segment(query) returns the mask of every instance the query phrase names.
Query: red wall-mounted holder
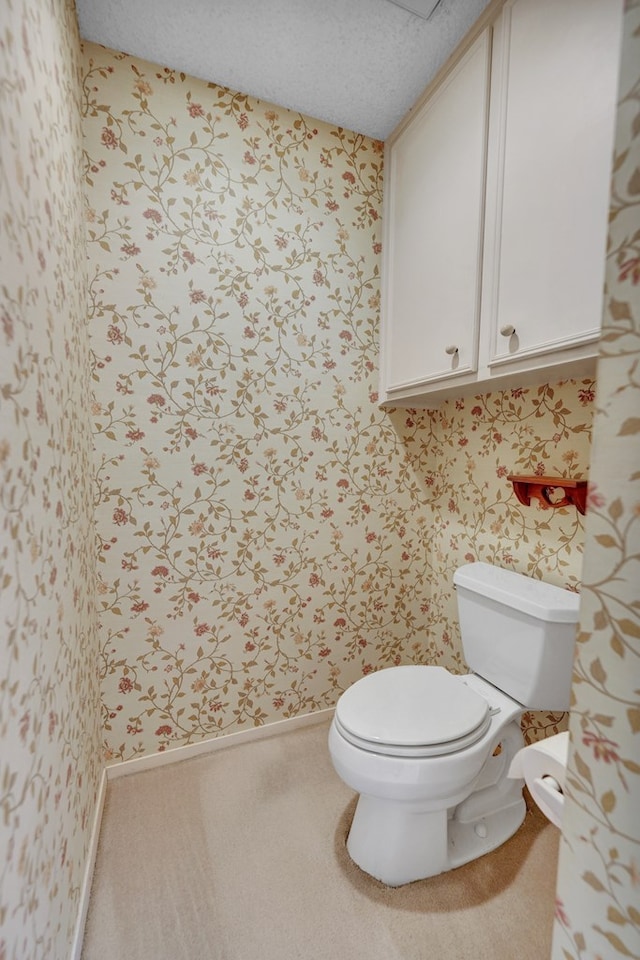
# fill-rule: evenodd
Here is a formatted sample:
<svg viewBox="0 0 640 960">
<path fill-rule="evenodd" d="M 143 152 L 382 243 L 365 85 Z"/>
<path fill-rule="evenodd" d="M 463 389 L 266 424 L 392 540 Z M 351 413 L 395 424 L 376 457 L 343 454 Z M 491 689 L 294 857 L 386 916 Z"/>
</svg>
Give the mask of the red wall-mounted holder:
<svg viewBox="0 0 640 960">
<path fill-rule="evenodd" d="M 574 505 L 580 514 L 585 514 L 586 507 L 587 485 L 587 480 L 573 480 L 558 477 L 509 475 L 507 479 L 512 482 L 515 494 L 519 502 L 526 506 L 530 505 L 531 499 L 537 499 L 544 508 L 553 508 Z"/>
</svg>

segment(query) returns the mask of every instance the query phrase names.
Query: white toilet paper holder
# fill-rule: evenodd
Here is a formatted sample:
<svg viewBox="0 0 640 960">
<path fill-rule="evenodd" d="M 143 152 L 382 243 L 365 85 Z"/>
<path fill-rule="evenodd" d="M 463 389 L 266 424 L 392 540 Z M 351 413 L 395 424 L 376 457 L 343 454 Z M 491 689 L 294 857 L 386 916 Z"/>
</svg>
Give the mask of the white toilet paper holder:
<svg viewBox="0 0 640 960">
<path fill-rule="evenodd" d="M 548 774 L 534 779 L 533 783 L 535 788 L 532 792 L 533 797 L 541 810 L 549 820 L 559 827 L 562 819 L 564 803 L 564 797 L 562 788 L 556 779 Z"/>
<path fill-rule="evenodd" d="M 532 798 L 544 815 L 557 826 L 561 825 L 564 803 L 563 789 L 565 780 L 569 742 L 569 732 L 563 732 L 532 744 L 521 749 L 512 760 L 508 776 L 517 779 L 524 779 Z"/>
</svg>

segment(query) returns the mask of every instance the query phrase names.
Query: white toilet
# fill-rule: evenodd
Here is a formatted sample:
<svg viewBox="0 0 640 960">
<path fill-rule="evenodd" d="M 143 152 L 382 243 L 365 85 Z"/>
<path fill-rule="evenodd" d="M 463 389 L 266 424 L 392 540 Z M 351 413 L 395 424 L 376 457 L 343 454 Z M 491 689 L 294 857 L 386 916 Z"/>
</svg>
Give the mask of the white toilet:
<svg viewBox="0 0 640 960">
<path fill-rule="evenodd" d="M 351 857 L 362 870 L 392 887 L 455 868 L 492 850 L 512 836 L 524 819 L 523 781 L 507 778 L 511 760 L 523 744 L 519 718 L 526 709 L 564 711 L 569 707 L 579 596 L 564 589 L 478 561 L 460 568 L 454 575 L 463 648 L 471 673 L 460 676 L 434 666 L 398 666 L 372 673 L 356 682 L 339 699 L 329 734 L 329 749 L 334 767 L 344 782 L 360 794 L 346 845 Z"/>
</svg>

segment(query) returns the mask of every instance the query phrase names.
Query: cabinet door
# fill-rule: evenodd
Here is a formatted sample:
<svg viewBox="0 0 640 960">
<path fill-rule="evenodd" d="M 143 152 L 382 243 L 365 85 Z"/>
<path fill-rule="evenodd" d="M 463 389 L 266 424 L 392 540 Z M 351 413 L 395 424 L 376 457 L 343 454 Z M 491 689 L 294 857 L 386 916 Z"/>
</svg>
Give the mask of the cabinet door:
<svg viewBox="0 0 640 960">
<path fill-rule="evenodd" d="M 486 29 L 387 148 L 385 180 L 385 232 L 383 274 L 383 322 L 381 382 L 383 396 L 406 395 L 418 386 L 476 370 L 477 364 L 490 51 L 490 33 Z"/>
<path fill-rule="evenodd" d="M 515 361 L 591 343 L 595 352 L 600 332 L 621 19 L 621 0 L 507 0 L 494 35 L 486 242 L 483 320 L 491 323 L 489 364 L 494 375 Z"/>
</svg>

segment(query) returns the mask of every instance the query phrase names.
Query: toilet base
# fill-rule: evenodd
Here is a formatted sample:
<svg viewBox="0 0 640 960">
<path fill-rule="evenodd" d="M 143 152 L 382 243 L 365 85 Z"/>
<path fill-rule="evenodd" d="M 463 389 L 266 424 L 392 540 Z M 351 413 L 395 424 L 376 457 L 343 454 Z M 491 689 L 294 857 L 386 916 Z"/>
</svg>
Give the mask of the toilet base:
<svg viewBox="0 0 640 960">
<path fill-rule="evenodd" d="M 389 886 L 396 886 L 433 876 L 462 865 L 497 848 L 515 833 L 524 820 L 526 809 L 523 793 L 524 780 L 508 778 L 508 771 L 511 760 L 523 743 L 519 722 L 513 720 L 502 729 L 496 742 L 500 745 L 489 756 L 468 794 L 450 798 L 449 805 L 438 809 L 432 798 L 406 800 L 376 797 L 365 793 L 360 795 L 347 842 L 347 849 L 354 862 L 367 873 Z"/>
<path fill-rule="evenodd" d="M 521 825 L 525 817 L 526 807 L 520 787 L 519 795 L 507 799 L 506 805 L 470 820 L 460 819 L 456 816 L 457 807 L 449 818 L 447 810 L 422 810 L 419 803 L 401 803 L 360 795 L 347 841 L 347 849 L 351 858 L 363 871 L 387 885 L 393 887 L 436 875 L 469 862 L 495 849 L 511 837 Z"/>
<path fill-rule="evenodd" d="M 351 858 L 364 872 L 390 886 L 397 886 L 447 870 L 448 855 L 446 810 L 428 811 L 421 810 L 418 803 L 390 801 L 360 794 L 347 842 L 347 849 Z"/>
<path fill-rule="evenodd" d="M 523 823 L 526 813 L 526 805 L 522 793 L 517 800 L 507 807 L 474 821 L 465 822 L 454 818 L 449 823 L 449 862 L 451 869 L 460 866 L 496 849 L 514 835 Z"/>
<path fill-rule="evenodd" d="M 500 693 L 496 691 L 491 695 L 495 710 L 492 719 L 493 726 L 481 740 L 459 752 L 416 760 L 373 753 L 356 747 L 344 739 L 332 723 L 329 736 L 329 748 L 335 769 L 345 782 L 360 793 L 347 842 L 347 850 L 353 861 L 366 873 L 392 887 L 433 876 L 471 861 L 498 847 L 512 836 L 523 822 L 526 810 L 523 794 L 524 780 L 509 778 L 508 772 L 512 760 L 524 743 L 519 721 L 521 706 L 504 696 L 501 704 L 495 703 Z"/>
</svg>

